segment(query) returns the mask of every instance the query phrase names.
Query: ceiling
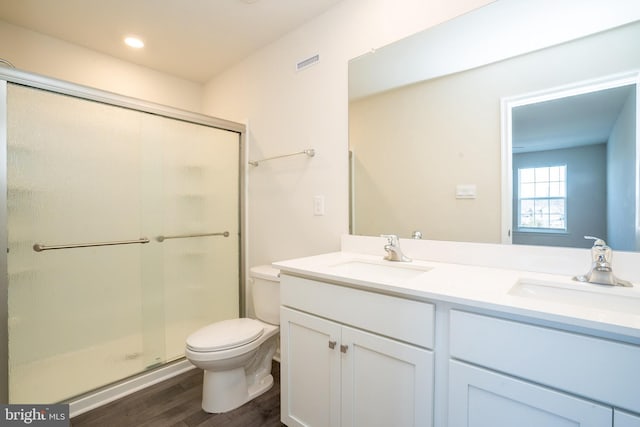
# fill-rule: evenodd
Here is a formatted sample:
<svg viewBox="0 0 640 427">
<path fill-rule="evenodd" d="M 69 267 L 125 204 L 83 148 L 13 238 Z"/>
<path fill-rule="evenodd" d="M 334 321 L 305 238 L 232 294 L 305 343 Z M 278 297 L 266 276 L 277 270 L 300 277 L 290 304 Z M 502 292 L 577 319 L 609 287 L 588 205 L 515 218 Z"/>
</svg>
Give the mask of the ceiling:
<svg viewBox="0 0 640 427">
<path fill-rule="evenodd" d="M 513 125 L 513 152 L 518 153 L 572 147 L 593 144 L 606 143 L 618 117 L 625 103 L 635 88 L 635 85 L 617 87 L 518 107 L 512 111 Z"/>
<path fill-rule="evenodd" d="M 341 0 L 0 0 L 0 19 L 44 34 L 131 62 L 195 82 L 202 83 L 251 54 L 326 11 Z M 130 34 L 139 36 L 146 44 L 142 50 L 134 50 L 124 45 L 123 38 Z"/>
</svg>

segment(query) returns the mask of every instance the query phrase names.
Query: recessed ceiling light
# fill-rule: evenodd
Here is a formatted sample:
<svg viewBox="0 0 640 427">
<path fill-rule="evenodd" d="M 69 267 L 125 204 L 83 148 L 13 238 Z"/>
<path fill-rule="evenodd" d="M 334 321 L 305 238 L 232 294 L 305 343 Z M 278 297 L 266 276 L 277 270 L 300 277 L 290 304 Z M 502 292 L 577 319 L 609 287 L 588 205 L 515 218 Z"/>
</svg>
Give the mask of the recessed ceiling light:
<svg viewBox="0 0 640 427">
<path fill-rule="evenodd" d="M 140 38 L 132 36 L 126 36 L 124 40 L 125 44 L 126 44 L 131 47 L 134 48 L 138 49 L 144 47 L 144 43 Z"/>
</svg>

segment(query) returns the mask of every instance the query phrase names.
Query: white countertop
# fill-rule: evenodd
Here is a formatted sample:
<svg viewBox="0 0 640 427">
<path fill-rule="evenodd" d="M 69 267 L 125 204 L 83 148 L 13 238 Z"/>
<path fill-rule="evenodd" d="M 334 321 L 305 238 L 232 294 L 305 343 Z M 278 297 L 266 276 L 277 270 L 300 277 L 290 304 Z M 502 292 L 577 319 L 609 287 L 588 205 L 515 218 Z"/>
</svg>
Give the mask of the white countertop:
<svg viewBox="0 0 640 427">
<path fill-rule="evenodd" d="M 568 276 L 499 268 L 417 260 L 407 263 L 383 261 L 380 256 L 349 252 L 335 252 L 321 255 L 276 262 L 272 265 L 285 273 L 328 281 L 337 284 L 414 299 L 461 304 L 575 326 L 628 337 L 634 342 L 640 342 L 640 284 L 635 283 L 633 288 L 613 287 L 575 282 Z M 353 261 L 374 264 L 372 270 L 376 270 L 376 265 L 387 265 L 393 268 L 430 269 L 422 272 L 418 271 L 409 278 L 392 280 L 376 272 L 369 275 L 361 267 L 355 275 L 339 266 Z M 536 297 L 513 295 L 513 287 L 520 281 L 535 286 L 540 285 L 551 293 Z M 625 308 L 619 311 L 613 307 L 622 302 Z"/>
</svg>

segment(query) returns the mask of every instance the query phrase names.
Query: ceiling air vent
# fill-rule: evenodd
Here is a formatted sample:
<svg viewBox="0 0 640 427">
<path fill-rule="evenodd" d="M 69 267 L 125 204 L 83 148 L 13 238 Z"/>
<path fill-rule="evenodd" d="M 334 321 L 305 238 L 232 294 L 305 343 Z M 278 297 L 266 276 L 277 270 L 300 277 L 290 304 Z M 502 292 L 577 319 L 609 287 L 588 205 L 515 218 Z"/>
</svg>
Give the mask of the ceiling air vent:
<svg viewBox="0 0 640 427">
<path fill-rule="evenodd" d="M 313 56 L 308 58 L 301 61 L 296 64 L 296 71 L 300 71 L 313 65 L 319 62 L 319 54 L 317 54 Z"/>
</svg>

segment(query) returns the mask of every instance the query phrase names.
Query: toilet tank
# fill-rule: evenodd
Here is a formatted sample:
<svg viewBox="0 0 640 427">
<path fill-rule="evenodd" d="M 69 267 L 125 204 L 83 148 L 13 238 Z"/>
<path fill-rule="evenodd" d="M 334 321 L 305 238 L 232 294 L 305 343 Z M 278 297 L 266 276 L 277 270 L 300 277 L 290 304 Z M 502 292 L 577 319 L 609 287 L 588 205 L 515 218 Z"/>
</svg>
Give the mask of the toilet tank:
<svg viewBox="0 0 640 427">
<path fill-rule="evenodd" d="M 276 325 L 280 325 L 280 317 L 279 313 L 280 303 L 280 279 L 279 277 L 280 271 L 269 265 L 262 265 L 250 268 L 250 274 L 253 283 L 252 294 L 252 298 L 255 314 L 258 319 L 267 323 Z"/>
</svg>

